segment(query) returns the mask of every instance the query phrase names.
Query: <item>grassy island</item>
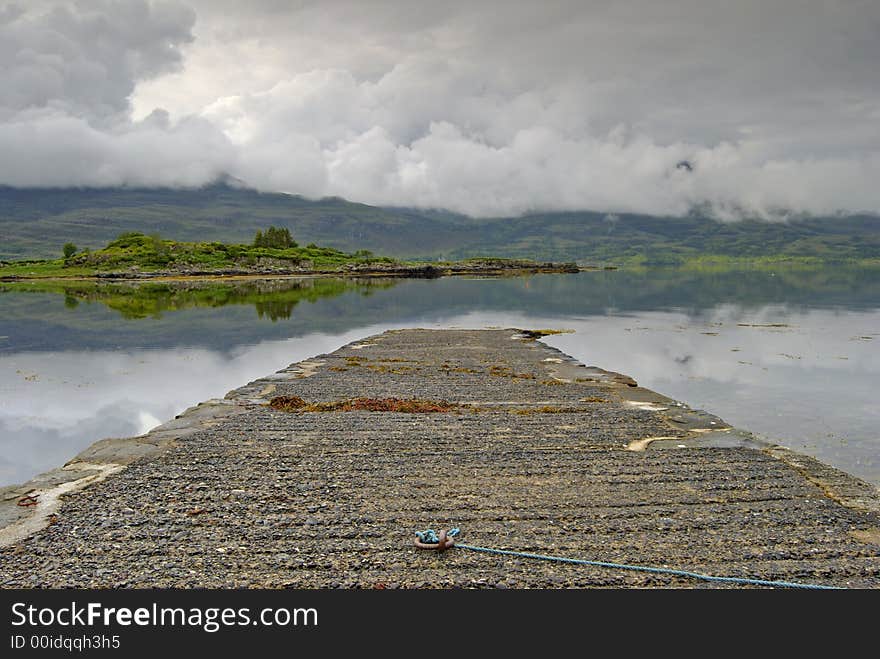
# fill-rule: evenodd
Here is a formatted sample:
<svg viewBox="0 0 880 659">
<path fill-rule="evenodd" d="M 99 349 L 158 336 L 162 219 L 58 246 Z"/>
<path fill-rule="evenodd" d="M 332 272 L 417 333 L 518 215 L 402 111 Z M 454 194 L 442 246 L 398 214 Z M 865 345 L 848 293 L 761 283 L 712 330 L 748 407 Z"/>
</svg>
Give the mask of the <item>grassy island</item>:
<svg viewBox="0 0 880 659">
<path fill-rule="evenodd" d="M 430 277 L 448 274 L 491 274 L 509 272 L 575 272 L 579 269 L 575 263 L 544 263 L 522 259 L 480 258 L 449 262 L 425 262 L 401 261 L 362 250 L 351 253 L 312 244 L 300 246 L 292 240 L 287 230 L 270 227 L 265 233 L 259 231 L 252 244 L 227 244 L 219 242 L 181 242 L 136 232 L 123 233 L 102 249 L 78 251 L 72 243 L 65 244 L 60 259 L 0 262 L 0 280 L 73 278 L 136 279 L 163 277 L 181 277 L 259 275 L 357 274 Z"/>
</svg>

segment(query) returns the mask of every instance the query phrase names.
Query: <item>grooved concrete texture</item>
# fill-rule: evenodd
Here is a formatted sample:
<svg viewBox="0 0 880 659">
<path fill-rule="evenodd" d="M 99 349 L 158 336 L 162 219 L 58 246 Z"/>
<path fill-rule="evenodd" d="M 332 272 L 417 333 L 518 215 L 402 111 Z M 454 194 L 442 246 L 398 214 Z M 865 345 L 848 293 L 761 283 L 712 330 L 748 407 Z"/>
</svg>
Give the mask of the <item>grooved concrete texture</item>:
<svg viewBox="0 0 880 659">
<path fill-rule="evenodd" d="M 747 432 L 727 427 L 722 420 L 642 388 L 626 376 L 587 367 L 536 340 L 537 333 L 503 330 L 393 330 L 294 365 L 192 410 L 143 438 L 99 442 L 65 467 L 113 465 L 104 478 L 63 496 L 58 508 L 28 511 L 38 519 L 52 513 L 51 524 L 0 550 L 0 583 L 5 587 L 533 587 L 693 588 L 738 587 L 680 577 L 486 555 L 456 548 L 441 554 L 412 547 L 414 530 L 462 527 L 461 543 L 576 558 L 682 569 L 711 574 L 865 588 L 880 587 L 880 518 L 876 488 L 803 456 L 757 442 Z M 414 398 L 458 404 L 452 412 L 433 413 L 315 411 L 285 412 L 266 405 L 276 396 L 298 396 L 308 403 L 329 403 L 357 398 Z M 26 492 L 46 498 L 52 488 L 39 479 L 9 491 L 8 501 Z"/>
</svg>

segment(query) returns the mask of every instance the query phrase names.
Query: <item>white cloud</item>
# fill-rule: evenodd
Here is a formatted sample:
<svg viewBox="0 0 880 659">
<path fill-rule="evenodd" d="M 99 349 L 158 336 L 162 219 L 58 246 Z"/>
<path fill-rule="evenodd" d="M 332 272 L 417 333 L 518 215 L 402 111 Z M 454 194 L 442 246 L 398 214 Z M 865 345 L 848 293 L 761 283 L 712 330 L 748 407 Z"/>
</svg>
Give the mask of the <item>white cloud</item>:
<svg viewBox="0 0 880 659">
<path fill-rule="evenodd" d="M 190 32 L 195 19 L 194 11 L 178 4 L 149 3 L 144 0 L 113 2 L 109 0 L 95 0 L 75 4 L 38 2 L 23 6 L 7 5 L 0 16 L 0 60 L 5 64 L 0 70 L 0 117 L 8 118 L 16 112 L 36 108 L 51 108 L 99 122 L 128 110 L 128 100 L 138 81 L 177 69 L 182 61 L 180 47 L 192 39 Z"/>
<path fill-rule="evenodd" d="M 84 119 L 59 112 L 36 112 L 23 114 L 10 121 L 0 124 L 0 181 L 9 185 L 67 186 L 72 185 L 115 186 L 130 183 L 163 186 L 196 186 L 211 180 L 233 165 L 235 155 L 225 136 L 211 124 L 199 118 L 188 118 L 172 126 L 152 116 L 145 121 L 112 129 L 97 128 Z"/>
<path fill-rule="evenodd" d="M 313 197 L 336 195 L 372 204 L 440 207 L 477 215 L 497 215 L 547 209 L 681 214 L 695 204 L 711 203 L 723 218 L 748 213 L 770 216 L 780 209 L 818 213 L 880 211 L 880 132 L 880 91 L 873 65 L 880 57 L 880 4 L 846 0 L 831 6 L 814 0 L 719 2 L 449 2 L 250 2 L 149 3 L 144 0 L 61 3 L 48 1 L 0 11 L 0 56 L 11 64 L 0 72 L 0 150 L 9 155 L 0 166 L 0 182 L 17 185 L 118 184 L 199 185 L 226 171 L 261 189 L 294 192 Z M 694 166 L 690 173 L 675 166 L 685 158 Z"/>
</svg>

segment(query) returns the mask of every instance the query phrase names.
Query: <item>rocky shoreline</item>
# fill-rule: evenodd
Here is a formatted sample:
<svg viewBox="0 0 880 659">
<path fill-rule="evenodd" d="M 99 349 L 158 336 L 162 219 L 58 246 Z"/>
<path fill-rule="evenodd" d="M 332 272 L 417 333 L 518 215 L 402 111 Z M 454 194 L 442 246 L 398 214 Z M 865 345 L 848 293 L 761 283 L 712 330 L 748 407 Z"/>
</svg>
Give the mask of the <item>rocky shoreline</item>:
<svg viewBox="0 0 880 659">
<path fill-rule="evenodd" d="M 337 268 L 317 268 L 308 263 L 295 265 L 259 264 L 255 266 L 239 265 L 232 267 L 206 269 L 195 267 L 179 267 L 174 269 L 145 271 L 135 267 L 119 271 L 97 272 L 90 276 L 76 276 L 70 278 L 105 280 L 140 280 L 170 278 L 224 277 L 347 276 L 374 277 L 431 278 L 466 275 L 485 276 L 513 276 L 527 274 L 550 273 L 563 274 L 598 269 L 594 267 L 583 267 L 573 262 L 562 263 L 509 259 L 473 259 L 467 261 L 444 263 L 430 263 L 370 262 L 345 264 Z M 0 281 L 25 281 L 33 278 L 19 275 L 1 276 Z M 56 280 L 65 277 L 51 277 Z"/>
</svg>

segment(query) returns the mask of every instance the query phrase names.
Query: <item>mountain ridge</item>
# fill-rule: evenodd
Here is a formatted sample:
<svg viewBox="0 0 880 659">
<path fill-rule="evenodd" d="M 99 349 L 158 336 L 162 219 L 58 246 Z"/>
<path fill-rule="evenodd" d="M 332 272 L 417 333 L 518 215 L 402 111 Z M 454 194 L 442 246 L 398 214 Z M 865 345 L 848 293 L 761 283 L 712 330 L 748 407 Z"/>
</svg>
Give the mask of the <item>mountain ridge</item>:
<svg viewBox="0 0 880 659">
<path fill-rule="evenodd" d="M 628 262 L 669 263 L 706 255 L 736 258 L 776 257 L 859 260 L 880 258 L 880 215 L 858 214 L 839 217 L 800 217 L 781 222 L 747 219 L 725 223 L 700 214 L 678 217 L 592 211 L 531 212 L 517 217 L 473 218 L 447 211 L 372 206 L 335 197 L 313 200 L 293 194 L 258 191 L 223 180 L 200 188 L 16 188 L 0 185 L 0 260 L 58 257 L 63 243 L 72 242 L 81 248 L 99 248 L 123 232 L 138 231 L 176 240 L 249 242 L 256 231 L 271 225 L 288 227 L 300 244 L 315 243 L 350 252 L 364 249 L 398 258 L 436 260 L 489 256 L 598 263 Z"/>
</svg>

